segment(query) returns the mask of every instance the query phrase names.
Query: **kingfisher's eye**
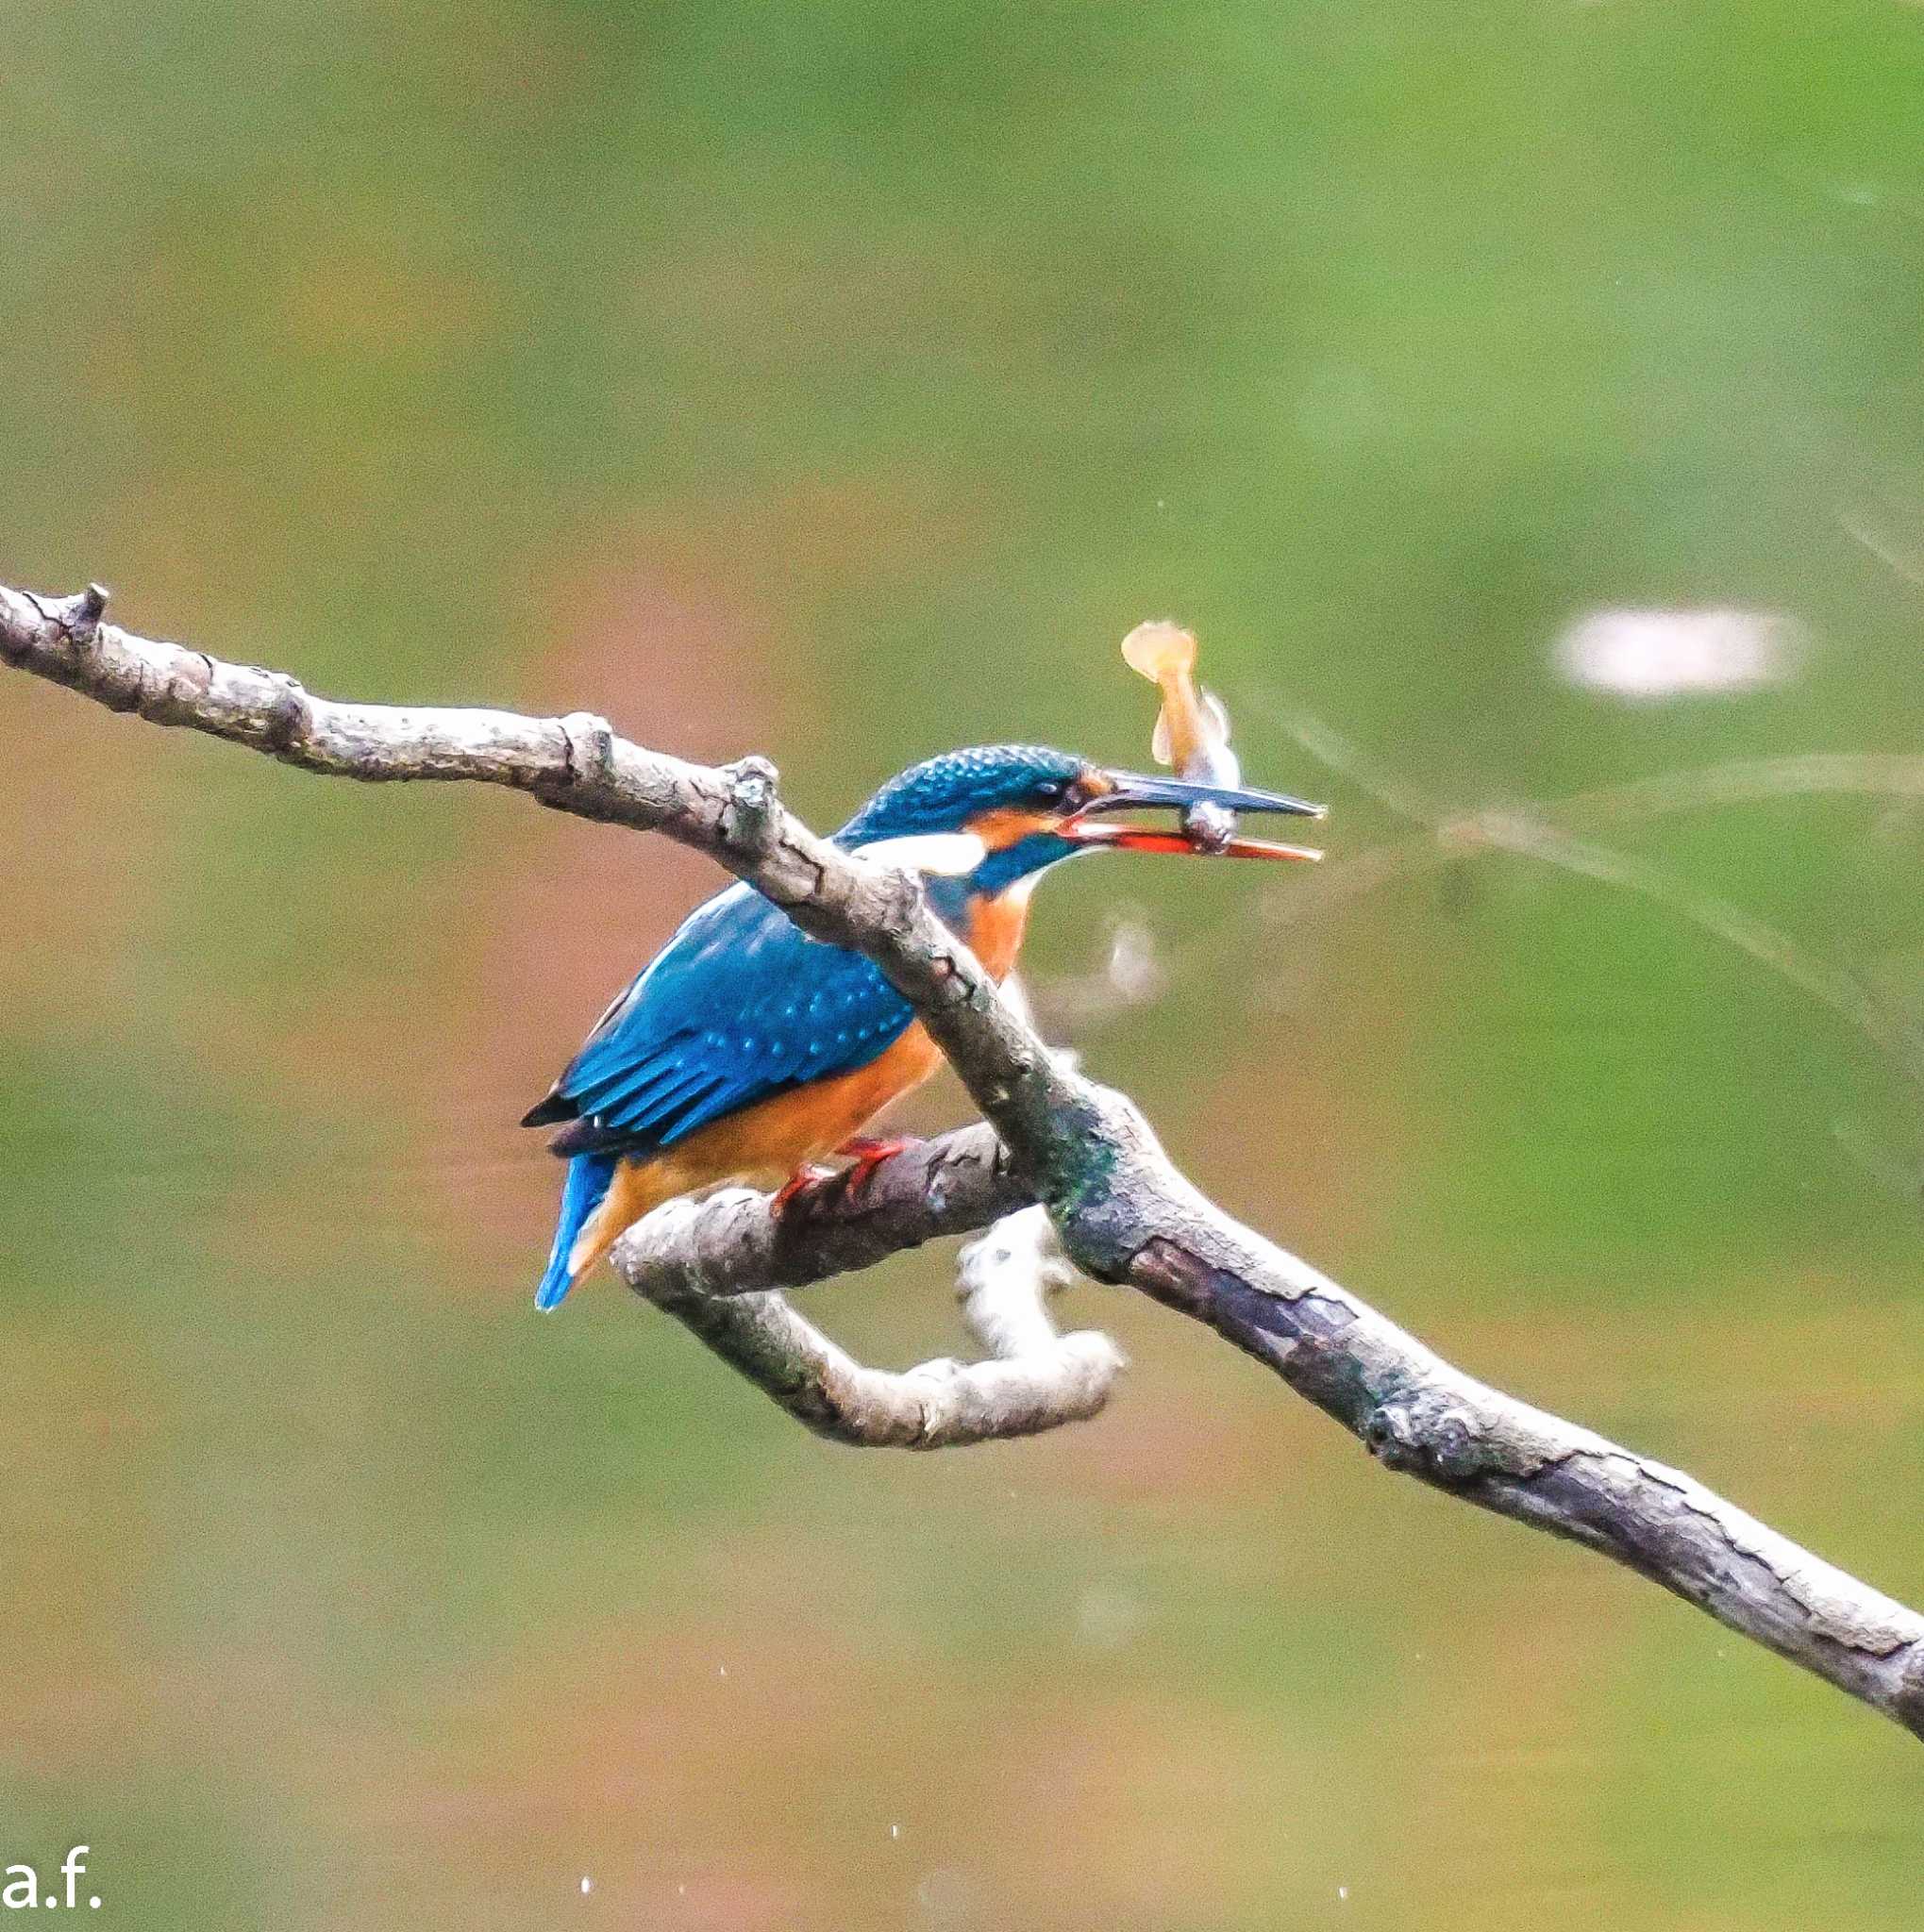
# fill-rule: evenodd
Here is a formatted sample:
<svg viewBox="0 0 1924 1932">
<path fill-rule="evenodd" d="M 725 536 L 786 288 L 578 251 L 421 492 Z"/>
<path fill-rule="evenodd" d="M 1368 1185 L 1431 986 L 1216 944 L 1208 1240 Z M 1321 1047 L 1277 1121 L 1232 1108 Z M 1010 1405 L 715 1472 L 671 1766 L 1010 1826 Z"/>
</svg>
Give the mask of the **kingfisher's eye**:
<svg viewBox="0 0 1924 1932">
<path fill-rule="evenodd" d="M 1065 788 L 1064 783 L 1060 780 L 1051 779 L 1041 781 L 1035 788 L 1036 795 L 1042 799 L 1051 801 L 1061 798 L 1063 794 Z"/>
</svg>

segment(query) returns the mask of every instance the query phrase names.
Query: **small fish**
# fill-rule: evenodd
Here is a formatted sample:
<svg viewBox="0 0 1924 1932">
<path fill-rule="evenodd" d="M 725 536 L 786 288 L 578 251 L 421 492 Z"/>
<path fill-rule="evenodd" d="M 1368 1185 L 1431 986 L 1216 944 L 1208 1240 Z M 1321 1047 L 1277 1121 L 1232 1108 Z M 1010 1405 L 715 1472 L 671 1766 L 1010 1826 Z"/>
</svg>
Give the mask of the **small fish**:
<svg viewBox="0 0 1924 1932">
<path fill-rule="evenodd" d="M 1122 640 L 1122 654 L 1130 667 L 1161 689 L 1163 702 L 1152 741 L 1152 757 L 1185 780 L 1233 787 L 1240 784 L 1240 762 L 1230 746 L 1228 712 L 1217 695 L 1197 686 L 1194 674 L 1198 643 L 1192 632 L 1167 620 L 1140 624 Z M 1203 850 L 1219 850 L 1235 830 L 1235 816 L 1217 803 L 1202 802 L 1184 811 L 1180 824 L 1192 844 Z"/>
</svg>

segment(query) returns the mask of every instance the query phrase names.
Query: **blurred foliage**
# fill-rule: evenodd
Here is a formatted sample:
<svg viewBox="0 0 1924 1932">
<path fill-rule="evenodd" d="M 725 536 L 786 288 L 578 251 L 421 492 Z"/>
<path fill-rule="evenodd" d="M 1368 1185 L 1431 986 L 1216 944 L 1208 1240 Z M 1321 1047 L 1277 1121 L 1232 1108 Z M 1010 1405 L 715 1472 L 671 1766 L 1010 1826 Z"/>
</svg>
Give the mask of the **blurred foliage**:
<svg viewBox="0 0 1924 1932">
<path fill-rule="evenodd" d="M 1153 707 L 1113 654 L 1130 623 L 1169 610 L 1198 627 L 1252 776 L 1331 796 L 1330 863 L 1314 878 L 1105 862 L 1050 886 L 1033 944 L 1045 1008 L 1100 970 L 1112 916 L 1146 921 L 1168 982 L 1154 1005 L 1075 1011 L 1092 1064 L 1138 1093 L 1199 1181 L 1492 1378 L 1676 1460 L 1899 1595 L 1924 1595 L 1924 1321 L 1917 1295 L 1924 1146 L 1924 818 L 1915 798 L 1808 797 L 1609 817 L 1580 828 L 1660 891 L 1488 849 L 1437 862 L 1426 830 L 1293 741 L 1343 742 L 1437 814 L 1539 808 L 1650 775 L 1803 752 L 1922 752 L 1924 15 L 1899 0 L 1150 5 L 177 4 L 8 6 L 0 159 L 0 575 L 47 589 L 107 577 L 125 621 L 360 695 L 595 708 L 670 750 L 775 755 L 797 806 L 828 823 L 895 767 L 946 743 L 1021 736 L 1140 761 Z M 1138 1362 L 1118 1408 L 1093 1427 L 954 1458 L 856 1457 L 815 1445 L 605 1284 L 534 1320 L 555 1171 L 511 1122 L 621 978 L 711 881 L 689 857 L 486 796 L 357 791 L 131 725 L 16 679 L 0 687 L 0 1428 L 12 1475 L 0 1514 L 0 1863 L 90 1841 L 105 1925 L 1140 1928 L 1913 1925 L 1922 1799 L 1905 1740 L 1638 1583 L 1383 1477 L 1269 1379 L 1154 1310 L 1085 1296 Z M 1751 694 L 1631 705 L 1561 680 L 1552 643 L 1582 612 L 1622 605 L 1777 612 L 1808 641 L 1796 676 Z M 819 1291 L 838 1330 L 889 1360 L 952 1347 L 941 1258 Z M 1732 943 L 1731 908 L 1768 925 L 1779 954 Z"/>
</svg>

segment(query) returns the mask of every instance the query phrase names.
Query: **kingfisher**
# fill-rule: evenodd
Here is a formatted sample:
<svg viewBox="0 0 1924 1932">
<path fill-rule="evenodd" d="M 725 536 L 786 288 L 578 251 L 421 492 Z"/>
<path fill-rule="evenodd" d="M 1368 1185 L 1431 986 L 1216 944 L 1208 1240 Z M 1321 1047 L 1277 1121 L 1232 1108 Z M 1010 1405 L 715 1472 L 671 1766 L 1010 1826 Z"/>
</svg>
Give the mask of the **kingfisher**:
<svg viewBox="0 0 1924 1932">
<path fill-rule="evenodd" d="M 856 1158 L 855 1185 L 902 1144 L 863 1138 L 873 1117 L 933 1074 L 943 1056 L 908 1002 L 866 957 L 809 937 L 745 882 L 700 906 L 610 1006 L 548 1093 L 523 1117 L 523 1126 L 560 1125 L 550 1149 L 568 1162 L 558 1225 L 535 1303 L 550 1310 L 631 1224 L 665 1200 L 730 1181 L 782 1182 L 777 1207 L 786 1208 L 830 1152 Z M 913 766 L 887 782 L 831 839 L 839 848 L 917 873 L 932 908 L 999 984 L 1016 964 L 1032 889 L 1047 868 L 1092 851 L 1138 851 L 1273 859 L 1316 859 L 1314 849 L 1231 836 L 1201 846 L 1181 831 L 1116 822 L 1113 813 L 1213 805 L 1233 812 L 1321 816 L 1325 808 L 1280 793 L 1112 770 L 1048 747 L 1007 745 L 956 750 Z"/>
</svg>

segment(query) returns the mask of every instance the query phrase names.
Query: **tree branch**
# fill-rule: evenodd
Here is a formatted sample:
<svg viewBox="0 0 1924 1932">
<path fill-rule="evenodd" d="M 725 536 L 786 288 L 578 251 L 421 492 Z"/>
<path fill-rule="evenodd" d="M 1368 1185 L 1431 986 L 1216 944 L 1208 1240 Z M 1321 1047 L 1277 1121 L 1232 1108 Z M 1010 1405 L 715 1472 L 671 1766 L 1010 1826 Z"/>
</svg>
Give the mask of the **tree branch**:
<svg viewBox="0 0 1924 1932">
<path fill-rule="evenodd" d="M 845 1444 L 933 1449 L 1032 1434 L 1096 1415 L 1104 1405 L 1126 1360 L 1110 1338 L 1093 1331 L 1058 1335 L 1045 1300 L 1074 1279 L 1044 1210 L 1034 1206 L 1008 1215 L 963 1248 L 957 1276 L 964 1321 L 992 1358 L 970 1365 L 942 1357 L 897 1374 L 864 1367 L 833 1343 L 776 1291 L 750 1288 L 728 1271 L 737 1255 L 761 1247 L 773 1226 L 778 1248 L 784 1240 L 765 1195 L 726 1189 L 700 1202 L 668 1202 L 623 1241 L 616 1267 L 637 1291 L 684 1324 L 709 1348 L 813 1432 Z M 816 1279 L 825 1272 L 819 1255 L 806 1264 Z"/>
<path fill-rule="evenodd" d="M 1044 1299 L 1074 1279 L 1048 1221 L 1015 1176 L 994 1131 L 982 1124 L 911 1146 L 854 1182 L 855 1169 L 809 1186 L 778 1215 L 766 1194 L 737 1188 L 664 1204 L 619 1241 L 611 1261 L 623 1278 L 817 1435 L 857 1446 L 945 1447 L 1034 1433 L 1093 1416 L 1104 1406 L 1125 1360 L 1113 1341 L 1096 1332 L 1058 1336 Z M 810 1285 L 944 1235 L 972 1232 L 993 1219 L 994 1226 L 962 1248 L 957 1285 L 965 1323 L 993 1359 L 972 1365 L 939 1358 L 897 1374 L 867 1368 L 847 1356 L 774 1291 Z"/>
<path fill-rule="evenodd" d="M 138 638 L 103 622 L 104 594 L 51 601 L 0 589 L 0 657 L 118 709 L 225 737 L 311 771 L 371 779 L 471 779 L 510 786 L 574 813 L 661 832 L 706 852 L 778 903 L 811 935 L 866 953 L 916 1008 L 1008 1150 L 1008 1158 L 928 1157 L 879 1207 L 825 1196 L 812 1232 L 775 1229 L 762 1198 L 735 1192 L 661 1208 L 621 1244 L 620 1265 L 723 1355 L 814 1426 L 853 1441 L 972 1441 L 970 1419 L 1067 1418 L 1068 1352 L 1076 1354 L 1083 1414 L 1098 1407 L 1116 1365 L 1076 1336 L 1050 1342 L 1027 1305 L 991 1364 L 876 1380 L 817 1335 L 770 1291 L 1007 1212 L 1013 1187 L 1044 1203 L 1070 1259 L 1099 1280 L 1129 1284 L 1215 1329 L 1359 1436 L 1383 1462 L 1465 1500 L 1611 1556 L 1924 1737 L 1924 1618 L 1800 1549 L 1685 1476 L 1475 1382 L 1334 1283 L 1221 1213 L 1176 1172 L 1134 1106 L 1060 1062 L 925 905 L 913 880 L 845 853 L 810 834 L 778 805 L 772 768 L 757 759 L 712 771 L 641 750 L 592 717 L 542 721 L 496 711 L 337 705 L 311 696 L 287 677 Z M 966 1398 L 944 1408 L 942 1391 L 973 1376 Z M 1043 1391 L 1030 1372 L 1045 1357 L 1057 1379 Z M 1003 1272 L 1039 1282 L 1037 1261 Z M 747 1303 L 724 1290 L 753 1281 Z"/>
<path fill-rule="evenodd" d="M 1019 1213 L 1036 1198 L 1015 1174 L 1005 1149 L 989 1127 L 979 1124 L 911 1145 L 869 1171 L 858 1187 L 850 1185 L 854 1169 L 808 1186 L 779 1217 L 768 1211 L 768 1195 L 739 1190 L 708 1197 L 695 1219 L 675 1218 L 671 1229 L 651 1214 L 622 1239 L 612 1258 L 619 1274 L 644 1293 L 644 1279 L 667 1269 L 699 1280 L 704 1292 L 721 1296 L 807 1287 L 834 1275 L 865 1269 L 898 1252 L 946 1236 L 975 1233 L 1001 1216 Z"/>
</svg>

